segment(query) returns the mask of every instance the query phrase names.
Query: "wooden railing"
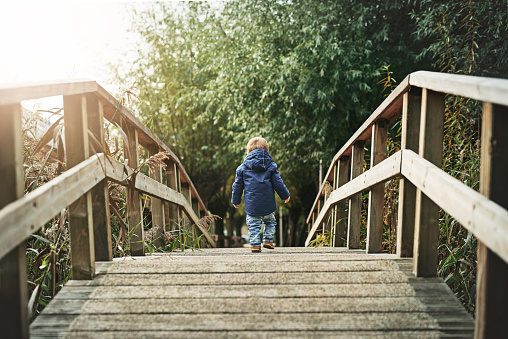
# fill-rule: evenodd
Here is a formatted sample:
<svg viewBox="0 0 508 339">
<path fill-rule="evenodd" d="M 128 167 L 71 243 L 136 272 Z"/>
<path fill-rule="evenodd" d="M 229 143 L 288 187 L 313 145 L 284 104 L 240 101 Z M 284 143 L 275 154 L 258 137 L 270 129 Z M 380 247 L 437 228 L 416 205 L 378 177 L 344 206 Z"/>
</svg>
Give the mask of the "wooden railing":
<svg viewBox="0 0 508 339">
<path fill-rule="evenodd" d="M 307 220 L 308 228 L 307 246 L 318 231 L 329 231 L 334 237 L 333 242 L 335 246 L 359 247 L 360 239 L 362 192 L 369 191 L 367 220 L 366 250 L 370 253 L 382 252 L 384 182 L 396 177 L 400 178 L 397 232 L 397 253 L 399 257 L 413 257 L 413 271 L 416 276 L 423 277 L 437 276 L 438 221 L 440 209 L 444 210 L 478 238 L 476 338 L 491 338 L 507 336 L 504 329 L 508 312 L 508 171 L 508 80 L 427 72 L 416 72 L 409 75 L 383 102 L 334 157 Z M 481 148 L 480 193 L 468 187 L 442 170 L 443 126 L 445 103 L 445 93 L 483 101 Z M 387 127 L 401 116 L 401 150 L 387 158 Z M 364 157 L 364 146 L 371 143 L 370 169 L 363 173 Z M 328 185 L 332 187 L 331 193 L 326 194 Z"/>
<path fill-rule="evenodd" d="M 127 223 L 132 234 L 130 246 L 132 255 L 144 255 L 143 215 L 141 193 L 151 196 L 152 228 L 160 237 L 165 227 L 164 201 L 168 202 L 169 220 L 183 220 L 192 224 L 211 246 L 215 246 L 214 240 L 199 221 L 200 217 L 207 214 L 207 210 L 193 184 L 179 160 L 174 153 L 110 94 L 94 81 L 78 80 L 6 87 L 0 87 L 0 292 L 0 327 L 3 338 L 28 338 L 26 251 L 26 239 L 40 228 L 63 209 L 69 207 L 69 226 L 71 253 L 71 279 L 92 279 L 95 273 L 95 261 L 108 261 L 112 259 L 108 180 L 118 183 L 127 187 Z M 63 95 L 65 138 L 67 171 L 34 191 L 24 196 L 23 147 L 21 124 L 21 100 Z M 104 150 L 104 118 L 115 124 L 124 134 L 124 164 L 104 154 L 92 154 L 97 147 L 89 147 L 89 140 L 101 143 Z M 156 166 L 147 177 L 136 170 L 140 164 L 138 154 L 139 145 L 147 149 L 150 156 L 163 151 L 170 155 L 166 163 L 166 186 L 163 182 L 162 166 Z"/>
</svg>

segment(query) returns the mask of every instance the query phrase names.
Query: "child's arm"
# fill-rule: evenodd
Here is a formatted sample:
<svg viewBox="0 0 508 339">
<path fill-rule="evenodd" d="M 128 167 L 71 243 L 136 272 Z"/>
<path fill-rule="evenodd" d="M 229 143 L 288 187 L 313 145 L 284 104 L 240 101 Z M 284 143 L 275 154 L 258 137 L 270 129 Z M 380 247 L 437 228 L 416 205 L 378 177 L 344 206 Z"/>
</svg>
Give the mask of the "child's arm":
<svg viewBox="0 0 508 339">
<path fill-rule="evenodd" d="M 278 171 L 276 169 L 272 175 L 272 184 L 275 190 L 281 199 L 285 201 L 285 203 L 289 202 L 290 198 L 290 194 L 281 177 Z"/>
<path fill-rule="evenodd" d="M 243 173 L 240 167 L 238 167 L 236 171 L 236 176 L 234 184 L 233 182 L 232 193 L 232 203 L 235 208 L 239 208 L 238 207 L 241 202 L 241 198 L 243 193 L 244 188 Z"/>
</svg>

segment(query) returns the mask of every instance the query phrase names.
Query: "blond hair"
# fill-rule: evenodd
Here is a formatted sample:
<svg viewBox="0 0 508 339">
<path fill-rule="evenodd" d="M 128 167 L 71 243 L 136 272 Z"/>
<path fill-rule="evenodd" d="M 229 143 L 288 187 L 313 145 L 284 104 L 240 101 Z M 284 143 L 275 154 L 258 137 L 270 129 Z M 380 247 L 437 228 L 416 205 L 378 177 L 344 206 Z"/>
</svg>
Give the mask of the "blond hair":
<svg viewBox="0 0 508 339">
<path fill-rule="evenodd" d="M 269 147 L 267 142 L 264 138 L 260 137 L 257 137 L 250 139 L 247 145 L 247 153 L 249 153 L 254 150 L 257 149 L 264 149 L 267 151 L 269 151 Z"/>
</svg>

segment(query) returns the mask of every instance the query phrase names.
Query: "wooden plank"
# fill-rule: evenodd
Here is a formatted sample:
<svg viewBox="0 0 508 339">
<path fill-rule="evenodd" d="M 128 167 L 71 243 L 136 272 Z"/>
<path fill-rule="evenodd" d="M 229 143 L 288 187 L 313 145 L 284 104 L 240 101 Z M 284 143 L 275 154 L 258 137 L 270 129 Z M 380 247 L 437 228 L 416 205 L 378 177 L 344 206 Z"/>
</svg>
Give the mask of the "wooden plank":
<svg viewBox="0 0 508 339">
<path fill-rule="evenodd" d="M 93 215 L 95 258 L 98 261 L 112 261 L 112 256 L 111 227 L 110 221 L 109 200 L 108 184 L 105 179 L 91 189 L 91 194 Z M 100 144 L 100 148 L 92 142 L 91 147 L 92 154 L 104 153 L 107 147 L 105 143 L 104 128 L 103 103 L 96 95 L 87 95 L 88 121 L 88 125 L 89 131 Z"/>
<path fill-rule="evenodd" d="M 396 250 L 399 257 L 413 257 L 414 231 L 416 196 L 416 187 L 409 181 L 402 176 L 399 181 L 399 198 L 397 228 L 397 243 Z M 401 139 L 401 149 L 408 149 L 417 152 L 419 148 L 419 136 L 421 108 L 421 89 L 413 88 L 410 91 L 404 94 L 403 102 L 403 111 L 401 125 L 402 132 Z"/>
<path fill-rule="evenodd" d="M 348 229 L 347 232 L 347 247 L 350 249 L 354 249 L 359 248 L 360 244 L 361 213 L 362 205 L 362 193 L 360 192 L 351 197 L 349 201 Z M 362 174 L 364 161 L 364 141 L 358 141 L 352 146 L 351 165 L 351 173 L 350 178 L 352 180 Z"/>
<path fill-rule="evenodd" d="M 164 230 L 164 225 L 165 221 L 164 216 L 163 201 L 156 197 L 152 197 L 151 200 L 152 226 L 152 230 L 154 239 L 154 245 L 157 247 L 162 247 L 163 243 L 161 238 Z M 150 170 L 150 178 L 162 184 L 162 166 L 157 166 Z M 150 158 L 156 154 L 159 153 L 159 148 L 153 146 L 148 149 Z"/>
<path fill-rule="evenodd" d="M 183 182 L 182 184 L 181 182 L 181 193 L 182 193 L 184 197 L 186 202 L 190 205 L 191 201 L 191 194 L 190 187 L 187 183 Z M 188 211 L 184 211 L 182 224 L 179 226 L 184 227 L 189 227 L 190 222 L 191 218 L 188 215 Z"/>
<path fill-rule="evenodd" d="M 69 217 L 69 226 L 71 253 L 71 270 L 72 278 L 77 280 L 86 279 L 92 279 L 95 272 L 95 257 L 91 192 L 89 190 L 71 204 L 68 211 Z M 71 168 L 81 163 L 89 158 L 88 130 L 87 111 L 87 101 L 85 95 L 75 95 L 71 96 L 64 96 L 63 100 L 64 108 L 64 120 L 67 164 L 67 168 Z"/>
<path fill-rule="evenodd" d="M 11 338 L 29 338 L 28 328 L 29 320 L 26 307 L 28 300 L 27 282 L 26 251 L 25 239 L 16 239 L 11 248 L 0 256 L 0 325 L 2 337 Z M 0 193 L 0 210 L 10 203 L 22 197 L 24 193 L 23 148 L 21 114 L 20 103 L 8 106 L 0 106 L 0 116 L 2 120 L 0 127 Z M 5 232 L 0 232 L 3 238 Z M 16 223 L 10 227 L 17 227 Z"/>
<path fill-rule="evenodd" d="M 381 253 L 383 248 L 382 245 L 383 227 L 384 221 L 384 182 L 375 185 L 370 188 L 369 194 L 366 248 L 368 253 Z M 385 159 L 387 154 L 387 142 L 388 128 L 386 120 L 380 119 L 373 125 L 372 130 L 371 157 L 371 161 L 370 168 L 372 168 Z"/>
<path fill-rule="evenodd" d="M 508 80 L 474 76 L 443 73 L 423 71 L 419 71 L 409 74 L 409 85 L 428 89 L 434 91 L 456 95 L 501 105 L 508 105 Z"/>
<path fill-rule="evenodd" d="M 341 247 L 346 245 L 347 229 L 348 222 L 347 221 L 348 212 L 347 211 L 347 201 L 341 201 L 336 204 L 337 211 L 335 229 L 336 227 L 335 238 L 335 246 Z M 338 168 L 337 188 L 340 188 L 349 181 L 349 169 L 350 159 L 348 156 L 344 156 L 339 159 Z"/>
<path fill-rule="evenodd" d="M 374 185 L 388 180 L 400 174 L 401 172 L 402 152 L 399 151 L 376 166 L 369 170 L 332 192 L 321 212 L 317 217 L 309 234 L 306 241 L 306 247 L 318 227 L 319 223 L 326 215 L 333 204 L 335 204 L 368 189 Z"/>
<path fill-rule="evenodd" d="M 129 180 L 127 188 L 127 221 L 130 237 L 130 245 L 131 255 L 136 256 L 144 256 L 144 229 L 141 194 L 135 189 L 135 182 L 138 179 L 133 176 Z M 139 165 L 139 158 L 138 149 L 139 145 L 138 140 L 138 131 L 135 126 L 134 126 L 128 122 L 122 122 L 122 128 L 127 136 L 127 139 L 124 143 L 124 156 L 129 167 L 130 167 L 137 172 Z M 135 176 L 139 174 L 138 172 Z"/>
<path fill-rule="evenodd" d="M 2 257 L 17 245 L 23 242 L 33 233 L 39 229 L 48 221 L 92 188 L 92 187 L 105 178 L 104 168 L 107 166 L 103 154 L 92 157 L 67 171 L 61 175 L 47 183 L 43 186 L 31 192 L 0 210 L 0 251 L 0 257 Z"/>
<path fill-rule="evenodd" d="M 439 231 L 439 214 L 440 208 L 428 197 L 423 194 L 421 190 L 417 189 L 416 199 L 415 222 L 414 259 L 414 272 L 416 276 L 423 277 L 435 276 L 437 273 L 437 251 Z M 419 151 L 420 156 L 428 160 L 436 166 L 441 167 L 442 161 L 443 137 L 443 132 L 445 101 L 444 94 L 431 91 L 424 88 L 422 91 L 422 103 L 420 128 Z"/>
<path fill-rule="evenodd" d="M 134 127 L 138 133 L 138 141 L 144 148 L 154 147 L 158 147 L 169 154 L 170 158 L 176 163 L 184 182 L 188 182 L 191 188 L 191 191 L 194 197 L 198 198 L 201 212 L 202 210 L 207 216 L 207 209 L 199 195 L 189 176 L 185 170 L 179 159 L 170 148 L 162 142 L 149 128 L 144 125 L 135 117 L 133 113 L 123 106 L 108 92 L 103 88 L 97 84 L 97 95 L 104 99 L 104 114 L 107 119 L 115 122 L 119 125 L 127 123 Z"/>
<path fill-rule="evenodd" d="M 166 178 L 167 186 L 176 192 L 178 188 L 177 185 L 177 166 L 175 162 L 171 160 L 168 160 L 166 168 Z M 179 221 L 179 213 L 178 206 L 174 204 L 169 204 L 169 216 L 170 230 L 176 229 L 176 225 Z"/>
<path fill-rule="evenodd" d="M 476 322 L 475 338 L 489 338 L 502 337 L 506 335 L 506 325 L 508 321 L 508 261 L 504 261 L 485 244 L 478 241 L 478 264 Z M 506 192 L 506 175 L 508 171 L 508 134 L 505 129 L 508 124 L 508 108 L 490 103 L 485 103 L 483 108 L 481 152 L 480 193 L 508 210 L 508 196 Z"/>
<path fill-rule="evenodd" d="M 20 101 L 25 100 L 62 95 L 74 95 L 94 92 L 97 90 L 98 86 L 95 81 L 87 79 L 77 79 L 73 80 L 63 80 L 39 82 L 27 83 L 23 83 L 12 85 L 6 85 L 0 86 L 0 106 L 6 105 L 19 104 Z"/>
<path fill-rule="evenodd" d="M 427 196 L 459 222 L 463 226 L 505 261 L 508 262 L 508 211 L 479 193 L 470 188 L 410 150 L 403 150 L 402 174 Z"/>
<path fill-rule="evenodd" d="M 352 148 L 355 142 L 362 139 L 366 145 L 370 142 L 371 134 L 371 129 L 374 123 L 379 119 L 383 118 L 388 120 L 388 126 L 402 114 L 402 95 L 410 88 L 409 83 L 409 76 L 407 76 L 378 107 L 371 115 L 335 155 L 327 172 L 324 178 L 330 180 L 332 179 L 333 171 L 333 164 L 337 162 L 343 156 L 351 156 Z M 317 204 L 317 197 L 311 209 L 312 212 L 315 209 Z M 310 221 L 310 213 L 307 219 L 308 224 Z"/>
<path fill-rule="evenodd" d="M 134 182 L 129 185 L 133 185 L 132 190 L 139 191 L 158 198 L 165 200 L 182 207 L 182 209 L 190 218 L 204 235 L 212 247 L 215 247 L 215 242 L 212 238 L 199 222 L 199 219 L 192 209 L 192 207 L 190 203 L 184 195 L 148 177 L 141 173 L 137 173 Z M 126 184 L 127 179 L 132 177 L 133 170 L 127 167 L 113 159 L 108 157 L 105 166 L 107 178 L 124 185 Z"/>
</svg>

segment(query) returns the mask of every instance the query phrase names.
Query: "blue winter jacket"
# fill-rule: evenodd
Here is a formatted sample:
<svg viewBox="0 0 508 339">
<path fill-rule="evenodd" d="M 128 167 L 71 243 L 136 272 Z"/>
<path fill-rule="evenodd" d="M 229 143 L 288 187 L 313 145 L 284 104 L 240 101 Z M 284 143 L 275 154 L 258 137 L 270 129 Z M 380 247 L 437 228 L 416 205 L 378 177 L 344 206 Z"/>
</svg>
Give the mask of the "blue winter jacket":
<svg viewBox="0 0 508 339">
<path fill-rule="evenodd" d="M 268 151 L 261 149 L 255 149 L 246 156 L 243 163 L 236 169 L 236 178 L 233 185 L 232 202 L 235 205 L 240 205 L 242 194 L 244 191 L 245 209 L 246 213 L 251 216 L 264 216 L 276 211 L 276 205 L 274 192 L 275 190 L 282 200 L 289 198 L 290 194 L 283 182 L 279 173 L 277 170 L 277 166 L 273 161 Z"/>
</svg>

